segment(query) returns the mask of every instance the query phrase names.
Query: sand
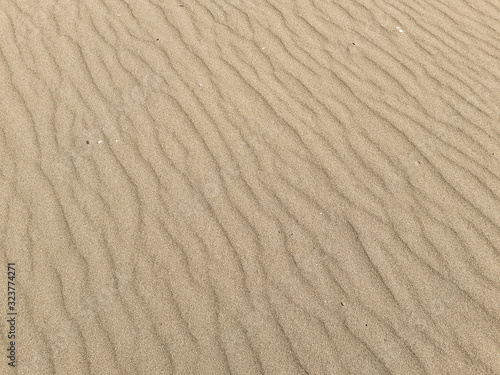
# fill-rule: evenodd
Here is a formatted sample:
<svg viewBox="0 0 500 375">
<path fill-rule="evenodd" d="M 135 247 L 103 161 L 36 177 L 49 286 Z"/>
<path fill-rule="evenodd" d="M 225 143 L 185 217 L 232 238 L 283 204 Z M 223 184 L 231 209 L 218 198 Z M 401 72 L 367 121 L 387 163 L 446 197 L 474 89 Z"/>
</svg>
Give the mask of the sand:
<svg viewBox="0 0 500 375">
<path fill-rule="evenodd" d="M 500 374 L 500 38 L 500 5 L 492 0 L 334 0 L 330 1 L 250 0 L 119 1 L 115 0 L 4 0 L 0 2 L 0 178 L 1 302 L 1 374 L 151 374 Z"/>
</svg>

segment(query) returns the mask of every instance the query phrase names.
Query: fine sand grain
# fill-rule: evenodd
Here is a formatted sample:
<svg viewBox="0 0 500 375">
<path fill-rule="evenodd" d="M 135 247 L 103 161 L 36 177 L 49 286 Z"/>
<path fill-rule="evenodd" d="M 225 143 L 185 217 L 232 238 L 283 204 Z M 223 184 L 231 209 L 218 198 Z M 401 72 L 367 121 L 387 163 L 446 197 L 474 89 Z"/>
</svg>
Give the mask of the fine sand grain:
<svg viewBox="0 0 500 375">
<path fill-rule="evenodd" d="M 0 205 L 1 275 L 0 374 L 46 375 L 218 374 L 404 374 L 500 374 L 500 3 L 494 0 L 139 0 L 0 0 Z M 7 263 L 15 263 L 15 340 L 9 339 Z M 8 364 L 10 341 L 15 341 L 15 369 Z"/>
</svg>

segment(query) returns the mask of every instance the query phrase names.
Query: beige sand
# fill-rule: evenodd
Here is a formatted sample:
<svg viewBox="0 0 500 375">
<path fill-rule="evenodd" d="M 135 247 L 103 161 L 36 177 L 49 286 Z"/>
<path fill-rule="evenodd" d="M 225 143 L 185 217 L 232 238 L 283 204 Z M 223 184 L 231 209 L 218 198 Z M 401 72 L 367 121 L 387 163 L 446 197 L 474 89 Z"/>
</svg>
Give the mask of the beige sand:
<svg viewBox="0 0 500 375">
<path fill-rule="evenodd" d="M 185 0 L 179 1 L 57 0 L 1 0 L 0 5 L 0 194 L 1 284 L 7 286 L 7 263 L 16 262 L 15 368 L 8 366 L 7 288 L 2 293 L 0 374 L 285 374 L 500 374 L 500 122 L 500 5 L 492 0 L 303 0 Z"/>
</svg>

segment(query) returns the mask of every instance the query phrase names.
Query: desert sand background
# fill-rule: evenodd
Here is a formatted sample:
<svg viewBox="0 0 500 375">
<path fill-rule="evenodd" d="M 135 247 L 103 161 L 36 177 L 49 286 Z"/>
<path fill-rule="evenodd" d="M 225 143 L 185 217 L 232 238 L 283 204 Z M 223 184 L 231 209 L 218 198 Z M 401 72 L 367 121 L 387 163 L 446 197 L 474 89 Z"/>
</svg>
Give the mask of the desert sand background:
<svg viewBox="0 0 500 375">
<path fill-rule="evenodd" d="M 1 0 L 0 5 L 0 220 L 2 301 L 0 374 L 244 374 L 500 374 L 500 100 L 500 4 L 492 0 L 210 0 L 148 1 L 91 0 Z M 7 365 L 7 262 L 16 262 L 16 368 Z"/>
</svg>

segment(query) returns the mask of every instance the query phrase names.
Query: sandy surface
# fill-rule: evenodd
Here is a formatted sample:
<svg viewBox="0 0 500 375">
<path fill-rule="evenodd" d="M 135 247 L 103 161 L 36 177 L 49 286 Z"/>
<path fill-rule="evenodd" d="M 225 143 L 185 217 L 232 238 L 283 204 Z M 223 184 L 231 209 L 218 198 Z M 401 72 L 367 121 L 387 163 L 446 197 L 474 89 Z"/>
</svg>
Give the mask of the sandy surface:
<svg viewBox="0 0 500 375">
<path fill-rule="evenodd" d="M 149 374 L 367 374 L 500 374 L 500 37 L 500 7 L 498 2 L 454 0 L 229 0 L 129 1 L 107 0 L 1 0 L 0 5 L 0 168 L 1 312 L 1 374 Z M 7 303 L 8 263 L 15 263 L 15 368 L 8 365 L 10 317 Z"/>
</svg>

